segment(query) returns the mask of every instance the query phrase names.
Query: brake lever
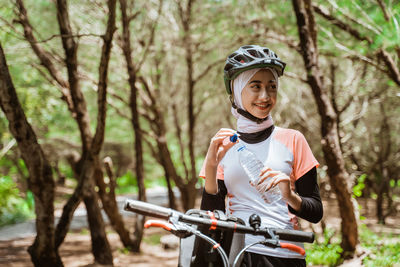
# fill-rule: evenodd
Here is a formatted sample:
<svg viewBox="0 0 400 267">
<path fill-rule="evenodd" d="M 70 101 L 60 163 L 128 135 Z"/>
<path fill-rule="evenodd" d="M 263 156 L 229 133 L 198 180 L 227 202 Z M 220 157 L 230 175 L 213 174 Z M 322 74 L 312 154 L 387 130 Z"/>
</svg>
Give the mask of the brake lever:
<svg viewBox="0 0 400 267">
<path fill-rule="evenodd" d="M 185 227 L 179 224 L 170 223 L 166 221 L 158 220 L 148 220 L 144 225 L 145 228 L 154 227 L 159 227 L 164 229 L 179 237 L 180 238 L 185 238 L 192 235 L 192 232 L 190 231 Z"/>
<path fill-rule="evenodd" d="M 289 243 L 282 243 L 282 242 L 279 244 L 281 248 L 289 249 L 290 250 L 298 253 L 302 255 L 303 257 L 305 254 L 305 250 L 303 248 L 293 244 Z"/>
</svg>

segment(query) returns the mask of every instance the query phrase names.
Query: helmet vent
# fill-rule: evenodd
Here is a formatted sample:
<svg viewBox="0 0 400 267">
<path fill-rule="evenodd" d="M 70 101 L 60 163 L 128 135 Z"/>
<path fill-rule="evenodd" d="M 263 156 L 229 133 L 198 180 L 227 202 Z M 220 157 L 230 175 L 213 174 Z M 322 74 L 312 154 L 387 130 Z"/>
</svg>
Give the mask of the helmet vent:
<svg viewBox="0 0 400 267">
<path fill-rule="evenodd" d="M 268 57 L 270 53 L 270 50 L 268 49 L 264 49 L 263 51 Z"/>
<path fill-rule="evenodd" d="M 260 58 L 261 57 L 259 52 L 253 49 L 249 50 L 246 51 L 252 56 L 256 58 Z"/>
<path fill-rule="evenodd" d="M 243 63 L 248 62 L 248 58 L 244 56 L 239 54 L 240 55 L 235 56 L 235 58 L 233 58 L 239 62 Z"/>
<path fill-rule="evenodd" d="M 232 54 L 227 58 L 234 58 L 237 54 L 238 56 L 238 53 L 234 53 Z"/>
</svg>

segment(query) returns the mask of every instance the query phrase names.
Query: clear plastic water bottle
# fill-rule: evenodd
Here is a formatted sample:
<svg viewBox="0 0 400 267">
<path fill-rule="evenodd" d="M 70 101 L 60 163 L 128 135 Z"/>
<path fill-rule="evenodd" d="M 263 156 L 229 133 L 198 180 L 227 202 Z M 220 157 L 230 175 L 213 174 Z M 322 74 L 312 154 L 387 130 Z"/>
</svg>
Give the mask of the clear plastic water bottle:
<svg viewBox="0 0 400 267">
<path fill-rule="evenodd" d="M 254 153 L 249 150 L 243 145 L 237 150 L 239 153 L 239 160 L 241 165 L 244 169 L 247 175 L 249 176 L 251 183 L 255 188 L 260 178 L 261 171 L 264 167 L 263 163 L 258 159 Z M 263 192 L 258 191 L 266 203 L 272 204 L 277 201 L 279 201 L 282 197 L 279 187 L 275 186 L 267 191 Z M 268 182 L 268 178 L 267 180 L 264 182 Z"/>
</svg>

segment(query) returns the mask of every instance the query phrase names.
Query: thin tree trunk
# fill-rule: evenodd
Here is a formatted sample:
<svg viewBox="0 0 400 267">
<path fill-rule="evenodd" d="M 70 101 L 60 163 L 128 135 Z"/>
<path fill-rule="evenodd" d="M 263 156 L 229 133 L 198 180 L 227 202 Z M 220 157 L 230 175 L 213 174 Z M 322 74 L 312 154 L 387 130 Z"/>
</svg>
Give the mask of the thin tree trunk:
<svg viewBox="0 0 400 267">
<path fill-rule="evenodd" d="M 37 234 L 34 243 L 28 248 L 32 261 L 35 266 L 63 266 L 63 264 L 54 243 L 54 192 L 55 184 L 53 178 L 51 165 L 45 156 L 37 140 L 36 135 L 28 122 L 17 96 L 15 88 L 8 70 L 4 53 L 0 43 L 0 105 L 9 122 L 9 130 L 17 141 L 23 159 L 29 171 L 28 185 L 34 195 L 36 218 L 36 228 Z"/>
<path fill-rule="evenodd" d="M 138 199 L 142 201 L 146 201 L 146 194 L 144 182 L 144 174 L 143 157 L 142 138 L 141 127 L 139 121 L 139 115 L 137 105 L 137 90 L 138 90 L 134 84 L 136 79 L 131 76 L 130 75 L 129 82 L 131 86 L 130 105 L 131 112 L 132 118 L 132 124 L 135 134 L 134 146 L 135 150 L 136 169 L 136 173 L 138 189 Z M 139 252 L 140 250 L 140 246 L 143 236 L 143 230 L 144 220 L 145 220 L 144 216 L 138 216 L 136 221 L 136 225 L 134 233 L 134 242 L 132 250 Z"/>
<path fill-rule="evenodd" d="M 129 233 L 124 224 L 123 219 L 119 211 L 114 191 L 107 192 L 107 186 L 104 181 L 104 177 L 99 157 L 100 152 L 104 142 L 104 137 L 106 121 L 107 89 L 108 66 L 111 52 L 113 35 L 115 30 L 116 10 L 116 0 L 108 0 L 108 9 L 109 13 L 106 32 L 103 37 L 104 42 L 99 67 L 98 100 L 98 111 L 96 132 L 92 144 L 91 148 L 94 160 L 94 179 L 99 189 L 98 193 L 102 201 L 104 209 L 110 221 L 112 227 L 118 234 L 125 247 L 129 247 L 133 245 L 130 238 Z"/>
<path fill-rule="evenodd" d="M 95 183 L 93 178 L 96 167 L 94 161 L 92 157 L 85 159 L 85 164 L 88 166 L 85 169 L 85 187 L 83 191 L 83 200 L 86 206 L 88 223 L 91 235 L 92 252 L 97 263 L 107 265 L 113 265 L 113 257 L 111 252 L 111 248 L 107 239 L 104 223 L 99 205 L 99 201 L 96 193 L 94 190 Z"/>
<path fill-rule="evenodd" d="M 188 210 L 194 207 L 197 192 L 195 186 L 195 182 L 190 182 L 185 185 L 183 178 L 179 176 L 174 165 L 167 143 L 159 140 L 157 141 L 160 158 L 162 158 L 161 162 L 166 173 L 173 180 L 180 191 L 181 195 L 181 200 L 182 206 L 184 210 Z"/>
<path fill-rule="evenodd" d="M 55 234 L 55 245 L 58 249 L 63 242 L 68 232 L 73 216 L 74 213 L 76 209 L 79 205 L 82 199 L 82 194 L 83 182 L 79 182 L 82 180 L 77 175 L 78 179 L 78 184 L 74 191 L 74 192 L 65 205 L 64 205 L 62 214 L 56 227 Z"/>
<path fill-rule="evenodd" d="M 321 117 L 321 122 L 322 148 L 327 166 L 330 183 L 336 194 L 339 206 L 340 214 L 342 219 L 341 224 L 342 241 L 341 246 L 345 257 L 352 257 L 358 244 L 358 237 L 357 220 L 349 183 L 350 178 L 344 166 L 344 162 L 339 142 L 339 138 L 337 128 L 337 115 L 334 110 L 327 94 L 324 90 L 324 86 L 321 72 L 319 68 L 318 57 L 318 52 L 316 34 L 316 29 L 312 12 L 311 1 L 307 0 L 292 0 L 292 2 L 297 21 L 302 56 L 307 74 L 307 81 L 310 86 Z"/>
<path fill-rule="evenodd" d="M 182 196 L 181 195 L 181 200 L 183 204 L 183 209 L 186 211 L 194 207 L 195 205 L 196 198 L 198 194 L 197 195 L 197 190 L 195 186 L 195 183 L 191 182 L 190 181 L 181 192 Z"/>
<path fill-rule="evenodd" d="M 382 174 L 378 174 L 381 176 L 381 182 L 378 186 L 377 197 L 375 204 L 376 202 L 376 214 L 378 221 L 378 223 L 383 224 L 384 224 L 383 213 L 383 208 L 384 196 L 383 194 L 385 190 L 385 184 L 384 179 L 382 176 Z"/>
<path fill-rule="evenodd" d="M 136 80 L 136 71 L 132 59 L 132 50 L 130 42 L 130 31 L 129 27 L 130 23 L 130 19 L 127 14 L 127 5 L 126 0 L 120 0 L 121 15 L 123 30 L 122 43 L 123 53 L 127 64 L 128 80 L 130 88 L 130 100 L 131 120 L 135 136 L 134 142 L 136 166 L 136 174 L 138 189 L 138 199 L 142 201 L 146 201 L 146 195 L 144 183 L 143 151 L 142 144 L 142 132 L 140 124 L 137 99 L 138 95 L 138 89 L 135 84 Z M 140 246 L 143 236 L 144 216 L 138 216 L 135 225 L 134 237 L 132 247 L 132 251 L 139 252 L 140 250 Z"/>
<path fill-rule="evenodd" d="M 187 72 L 187 90 L 188 96 L 187 117 L 189 125 L 188 128 L 188 144 L 190 163 L 190 168 L 189 177 L 184 177 L 188 182 L 183 190 L 181 190 L 182 196 L 181 196 L 183 205 L 185 210 L 189 209 L 194 207 L 196 197 L 195 188 L 198 178 L 196 171 L 195 154 L 195 138 L 194 136 L 196 123 L 196 119 L 194 107 L 194 93 L 195 81 L 193 73 L 193 56 L 192 45 L 191 30 L 192 8 L 195 1 L 193 0 L 188 0 L 185 8 L 182 7 L 182 3 L 178 2 L 177 1 L 179 14 L 183 29 L 183 40 L 185 52 L 185 57 Z"/>
<path fill-rule="evenodd" d="M 118 234 L 122 243 L 126 247 L 131 247 L 133 244 L 130 235 L 129 230 L 125 226 L 122 215 L 119 211 L 118 205 L 116 201 L 115 190 L 111 187 L 111 180 L 108 187 L 104 181 L 104 175 L 100 165 L 101 164 L 97 156 L 95 160 L 96 164 L 94 175 L 96 183 L 99 189 L 98 193 L 100 197 L 103 204 L 103 208 L 107 215 L 110 220 L 110 223 L 113 228 Z M 109 176 L 110 180 L 113 178 Z"/>
<path fill-rule="evenodd" d="M 175 198 L 175 197 L 171 183 L 171 179 L 168 173 L 165 173 L 165 177 L 166 179 L 168 192 L 169 208 L 173 209 L 177 209 Z"/>
</svg>

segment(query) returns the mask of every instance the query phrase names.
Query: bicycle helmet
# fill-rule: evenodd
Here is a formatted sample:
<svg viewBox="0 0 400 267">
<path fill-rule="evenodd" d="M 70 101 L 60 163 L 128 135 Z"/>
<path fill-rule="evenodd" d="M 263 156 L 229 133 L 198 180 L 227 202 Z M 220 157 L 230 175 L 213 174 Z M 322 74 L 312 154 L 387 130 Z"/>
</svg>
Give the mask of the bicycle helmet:
<svg viewBox="0 0 400 267">
<path fill-rule="evenodd" d="M 286 63 L 282 62 L 276 53 L 266 47 L 262 47 L 258 45 L 246 45 L 241 47 L 230 55 L 228 57 L 225 64 L 224 71 L 224 80 L 227 92 L 230 95 L 232 95 L 231 81 L 232 81 L 241 73 L 250 69 L 259 68 L 270 67 L 275 69 L 279 77 L 283 75 Z"/>
</svg>

